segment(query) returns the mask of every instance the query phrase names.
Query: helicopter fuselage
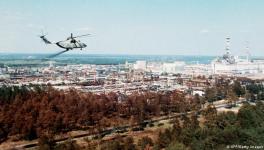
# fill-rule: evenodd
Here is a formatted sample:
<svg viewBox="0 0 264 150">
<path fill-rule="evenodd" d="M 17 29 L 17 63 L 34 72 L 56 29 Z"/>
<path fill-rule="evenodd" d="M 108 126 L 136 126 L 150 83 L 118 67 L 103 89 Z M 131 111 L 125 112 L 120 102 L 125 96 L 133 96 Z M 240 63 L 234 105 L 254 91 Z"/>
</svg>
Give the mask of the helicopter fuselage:
<svg viewBox="0 0 264 150">
<path fill-rule="evenodd" d="M 55 43 L 56 45 L 60 47 L 65 49 L 70 50 L 78 48 L 82 49 L 83 48 L 87 47 L 87 45 L 83 43 L 78 41 L 77 43 L 75 40 L 75 42 L 71 40 L 68 40 L 64 41 L 60 41 Z"/>
</svg>

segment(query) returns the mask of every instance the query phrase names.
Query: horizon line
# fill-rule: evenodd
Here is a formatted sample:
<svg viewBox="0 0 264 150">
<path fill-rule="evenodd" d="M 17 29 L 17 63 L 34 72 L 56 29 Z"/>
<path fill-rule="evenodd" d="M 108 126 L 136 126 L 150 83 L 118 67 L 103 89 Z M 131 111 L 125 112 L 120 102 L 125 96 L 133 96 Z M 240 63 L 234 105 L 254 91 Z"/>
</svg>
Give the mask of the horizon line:
<svg viewBox="0 0 264 150">
<path fill-rule="evenodd" d="M 73 53 L 69 52 L 71 53 L 65 53 L 61 55 L 118 55 L 123 56 L 121 55 L 130 56 L 202 56 L 213 57 L 222 56 L 220 55 L 207 55 L 195 54 L 197 55 L 193 54 L 138 54 L 126 53 L 122 54 L 112 53 L 108 53 L 104 54 L 100 53 L 87 53 L 83 54 L 79 53 Z M 1 52 L 0 50 L 0 55 L 2 54 L 9 55 L 22 54 L 27 55 L 25 54 L 32 55 L 44 55 L 55 54 L 53 53 L 43 53 L 39 52 L 41 53 L 27 52 Z M 264 55 L 251 55 L 251 57 L 264 57 Z M 247 56 L 245 55 L 238 55 L 241 56 Z"/>
</svg>

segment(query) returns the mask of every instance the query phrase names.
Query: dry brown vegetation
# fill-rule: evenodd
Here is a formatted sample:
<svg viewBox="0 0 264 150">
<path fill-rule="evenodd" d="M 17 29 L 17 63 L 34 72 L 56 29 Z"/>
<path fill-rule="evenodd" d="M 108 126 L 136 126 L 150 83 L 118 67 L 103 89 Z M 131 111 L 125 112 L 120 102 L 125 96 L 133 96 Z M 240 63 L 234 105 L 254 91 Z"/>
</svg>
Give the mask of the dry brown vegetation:
<svg viewBox="0 0 264 150">
<path fill-rule="evenodd" d="M 38 87 L 40 86 L 30 87 L 23 86 L 21 87 L 2 87 L 0 90 L 0 141 L 2 142 L 8 139 L 8 137 L 13 136 L 17 140 L 25 139 L 30 140 L 38 138 L 45 134 L 54 134 L 63 133 L 74 130 L 86 130 L 92 133 L 96 133 L 110 127 L 127 124 L 133 125 L 141 123 L 145 120 L 156 116 L 165 115 L 171 112 L 185 112 L 191 109 L 196 102 L 190 99 L 186 99 L 182 93 L 176 91 L 172 92 L 150 93 L 151 92 L 139 93 L 134 93 L 130 96 L 114 93 L 105 94 L 83 93 L 71 88 L 68 92 L 57 90 L 49 86 L 47 87 Z"/>
</svg>

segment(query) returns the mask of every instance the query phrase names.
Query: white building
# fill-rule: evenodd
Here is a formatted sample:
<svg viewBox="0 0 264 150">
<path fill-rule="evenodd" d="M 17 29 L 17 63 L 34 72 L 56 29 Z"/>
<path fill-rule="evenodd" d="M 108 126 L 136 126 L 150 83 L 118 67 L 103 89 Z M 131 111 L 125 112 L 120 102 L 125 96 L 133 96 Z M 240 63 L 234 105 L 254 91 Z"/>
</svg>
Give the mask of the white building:
<svg viewBox="0 0 264 150">
<path fill-rule="evenodd" d="M 259 62 L 252 61 L 246 62 L 248 61 L 240 62 L 236 62 L 231 64 L 218 62 L 219 61 L 214 61 L 210 64 L 212 65 L 213 74 L 251 74 L 264 73 L 264 61 L 257 61 Z"/>
<path fill-rule="evenodd" d="M 186 62 L 180 61 L 176 61 L 172 63 L 163 63 L 162 70 L 163 72 L 170 73 L 182 73 L 186 64 L 184 63 Z"/>
<path fill-rule="evenodd" d="M 136 61 L 136 63 L 134 65 L 134 69 L 140 70 L 144 70 L 144 72 L 147 68 L 147 62 L 144 60 L 139 60 L 141 61 Z"/>
</svg>

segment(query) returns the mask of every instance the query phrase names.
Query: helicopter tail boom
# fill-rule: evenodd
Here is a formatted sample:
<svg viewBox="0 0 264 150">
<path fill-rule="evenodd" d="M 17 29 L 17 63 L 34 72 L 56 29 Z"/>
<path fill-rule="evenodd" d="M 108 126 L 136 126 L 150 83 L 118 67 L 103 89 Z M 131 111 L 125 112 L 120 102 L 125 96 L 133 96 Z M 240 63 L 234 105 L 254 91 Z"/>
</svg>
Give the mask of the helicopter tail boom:
<svg viewBox="0 0 264 150">
<path fill-rule="evenodd" d="M 52 42 L 51 42 L 44 36 L 40 36 L 40 37 L 45 43 L 46 44 L 52 44 Z"/>
</svg>

